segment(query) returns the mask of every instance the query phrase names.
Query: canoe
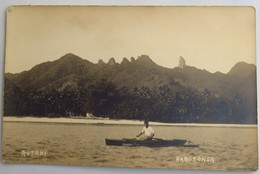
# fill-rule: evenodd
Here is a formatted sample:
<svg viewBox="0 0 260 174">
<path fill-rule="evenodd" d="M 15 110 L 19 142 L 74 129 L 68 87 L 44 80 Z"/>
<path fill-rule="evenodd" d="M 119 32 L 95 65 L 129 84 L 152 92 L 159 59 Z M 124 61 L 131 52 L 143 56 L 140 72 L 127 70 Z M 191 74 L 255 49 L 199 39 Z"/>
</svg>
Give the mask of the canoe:
<svg viewBox="0 0 260 174">
<path fill-rule="evenodd" d="M 194 144 L 190 141 L 178 139 L 169 140 L 165 140 L 156 138 L 154 138 L 151 140 L 146 140 L 128 139 L 107 139 L 106 137 L 105 142 L 107 146 L 138 146 L 155 147 L 168 147 L 172 146 L 183 147 L 199 147 L 199 145 L 196 145 Z"/>
</svg>

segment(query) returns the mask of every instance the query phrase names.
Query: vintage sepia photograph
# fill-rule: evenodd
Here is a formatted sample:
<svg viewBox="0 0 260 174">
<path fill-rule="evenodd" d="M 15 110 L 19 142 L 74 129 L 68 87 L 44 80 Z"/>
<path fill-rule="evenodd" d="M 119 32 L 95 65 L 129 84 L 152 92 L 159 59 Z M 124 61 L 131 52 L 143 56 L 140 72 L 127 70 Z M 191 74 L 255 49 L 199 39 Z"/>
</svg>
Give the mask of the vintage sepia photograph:
<svg viewBox="0 0 260 174">
<path fill-rule="evenodd" d="M 193 6 L 10 6 L 6 12 L 6 41 L 4 83 L 4 100 L 2 126 L 2 162 L 16 164 L 35 164 L 110 167 L 206 170 L 251 171 L 258 170 L 256 55 L 256 13 L 254 7 L 244 6 L 235 7 Z"/>
</svg>

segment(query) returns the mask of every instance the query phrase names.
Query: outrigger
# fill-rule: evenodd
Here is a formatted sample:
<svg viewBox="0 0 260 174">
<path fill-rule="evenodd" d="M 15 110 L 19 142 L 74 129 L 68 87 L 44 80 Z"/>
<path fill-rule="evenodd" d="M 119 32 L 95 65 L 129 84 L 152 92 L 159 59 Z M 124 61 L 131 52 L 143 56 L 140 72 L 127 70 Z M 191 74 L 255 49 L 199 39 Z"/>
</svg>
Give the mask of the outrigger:
<svg viewBox="0 0 260 174">
<path fill-rule="evenodd" d="M 119 139 L 107 139 L 106 137 L 105 141 L 106 145 L 111 146 L 138 146 L 155 147 L 168 147 L 172 146 L 183 147 L 199 147 L 199 145 L 194 144 L 190 141 L 180 139 L 166 140 L 161 139 L 157 138 L 154 138 L 150 140 L 139 140 L 135 138 L 131 139 L 125 139 L 127 138 Z"/>
</svg>

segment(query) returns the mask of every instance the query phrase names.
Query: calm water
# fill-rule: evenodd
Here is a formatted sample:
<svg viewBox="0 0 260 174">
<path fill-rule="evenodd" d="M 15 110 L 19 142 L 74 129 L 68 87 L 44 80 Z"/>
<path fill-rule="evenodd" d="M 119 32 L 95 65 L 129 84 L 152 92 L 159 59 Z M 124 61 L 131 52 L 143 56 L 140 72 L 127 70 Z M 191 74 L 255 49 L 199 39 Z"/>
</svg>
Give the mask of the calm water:
<svg viewBox="0 0 260 174">
<path fill-rule="evenodd" d="M 153 126 L 157 138 L 170 139 L 184 139 L 192 141 L 195 144 L 199 144 L 200 148 L 174 147 L 153 148 L 145 147 L 127 147 L 105 146 L 105 138 L 131 138 L 140 132 L 143 126 L 127 125 L 100 125 L 51 123 L 32 123 L 4 122 L 3 127 L 3 160 L 8 163 L 36 163 L 55 164 L 76 165 L 99 166 L 128 167 L 141 167 L 187 169 L 233 170 L 256 170 L 258 162 L 257 159 L 258 154 L 257 149 L 257 128 L 247 127 L 249 128 L 234 128 L 230 127 L 226 128 L 216 127 L 185 127 L 163 126 Z M 25 156 L 23 153 L 32 151 L 45 152 L 45 157 L 38 154 Z M 209 162 L 201 161 L 200 158 L 206 159 L 208 157 L 214 158 L 214 162 Z M 196 158 L 196 161 L 182 161 L 185 157 L 190 158 Z"/>
</svg>

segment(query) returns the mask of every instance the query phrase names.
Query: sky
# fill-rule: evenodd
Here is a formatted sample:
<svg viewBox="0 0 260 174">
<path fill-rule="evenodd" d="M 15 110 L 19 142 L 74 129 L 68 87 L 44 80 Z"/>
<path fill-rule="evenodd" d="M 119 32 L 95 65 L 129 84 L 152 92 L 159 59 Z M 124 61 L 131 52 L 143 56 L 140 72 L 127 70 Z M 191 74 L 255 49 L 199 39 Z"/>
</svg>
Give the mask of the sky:
<svg viewBox="0 0 260 174">
<path fill-rule="evenodd" d="M 32 7 L 28 6 L 14 6 L 7 9 L 6 51 L 5 72 L 16 73 L 31 69 L 35 65 L 48 61 L 53 61 L 58 59 L 68 53 L 72 53 L 90 61 L 96 64 L 100 58 L 106 63 L 112 56 L 119 64 L 125 56 L 128 60 L 132 57 L 136 58 L 143 54 L 148 55 L 154 62 L 163 67 L 172 68 L 178 66 L 179 57 L 182 56 L 186 61 L 187 65 L 196 67 L 200 69 L 205 69 L 213 73 L 217 71 L 227 73 L 238 62 L 242 61 L 252 64 L 256 64 L 256 38 L 255 9 L 251 7 L 140 7 L 118 7 L 76 6 L 72 7 L 66 6 L 61 7 L 36 6 Z"/>
</svg>

